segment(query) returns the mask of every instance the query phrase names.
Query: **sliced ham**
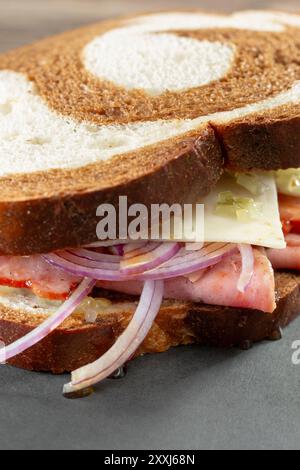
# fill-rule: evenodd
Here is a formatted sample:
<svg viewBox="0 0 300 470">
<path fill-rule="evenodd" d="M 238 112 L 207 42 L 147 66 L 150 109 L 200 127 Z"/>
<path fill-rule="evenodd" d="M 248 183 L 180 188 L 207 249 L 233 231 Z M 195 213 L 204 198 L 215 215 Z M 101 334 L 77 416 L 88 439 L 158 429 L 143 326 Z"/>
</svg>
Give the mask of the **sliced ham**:
<svg viewBox="0 0 300 470">
<path fill-rule="evenodd" d="M 288 246 L 300 247 L 300 235 L 295 233 L 290 233 L 285 236 L 285 240 Z"/>
<path fill-rule="evenodd" d="M 288 246 L 284 249 L 267 249 L 267 255 L 274 269 L 300 270 L 300 246 Z"/>
<path fill-rule="evenodd" d="M 275 307 L 275 298 L 274 275 L 271 265 L 263 250 L 254 249 L 255 263 L 254 275 L 249 286 L 244 293 L 238 292 L 237 285 L 241 268 L 241 259 L 239 253 L 226 258 L 222 262 L 191 277 L 181 277 L 165 281 L 165 298 L 191 301 L 217 305 L 257 309 L 267 312 L 272 312 Z M 4 256 L 0 257 L 0 285 L 31 289 L 37 296 L 52 299 L 65 299 L 80 281 L 78 277 L 71 275 L 47 263 L 41 256 L 35 255 L 26 257 L 16 257 Z M 101 282 L 97 284 L 108 289 L 126 293 L 139 295 L 142 289 L 142 283 L 134 281 L 122 282 Z"/>
<path fill-rule="evenodd" d="M 274 269 L 300 270 L 300 235 L 295 233 L 290 233 L 285 236 L 285 239 L 288 246 L 284 249 L 267 249 L 267 255 Z"/>
<path fill-rule="evenodd" d="M 238 292 L 237 285 L 241 268 L 241 262 L 240 255 L 238 254 L 226 258 L 220 263 L 210 268 L 206 269 L 204 274 L 195 282 L 191 282 L 187 277 L 181 277 L 165 281 L 165 298 L 191 301 L 217 305 L 256 309 L 271 313 L 276 308 L 275 299 L 275 288 L 274 273 L 271 265 L 263 250 L 254 249 L 255 261 L 254 275 L 249 286 L 244 293 Z M 105 288 L 129 294 L 140 295 L 142 284 L 134 281 L 127 282 L 100 282 L 99 285 Z"/>
<path fill-rule="evenodd" d="M 52 299 L 63 300 L 67 298 L 70 293 L 77 285 L 80 281 L 80 278 L 69 274 L 62 271 L 49 264 L 39 255 L 26 256 L 28 257 L 14 256 L 0 256 L 0 285 L 21 288 L 27 288 L 32 290 L 37 296 Z"/>
</svg>

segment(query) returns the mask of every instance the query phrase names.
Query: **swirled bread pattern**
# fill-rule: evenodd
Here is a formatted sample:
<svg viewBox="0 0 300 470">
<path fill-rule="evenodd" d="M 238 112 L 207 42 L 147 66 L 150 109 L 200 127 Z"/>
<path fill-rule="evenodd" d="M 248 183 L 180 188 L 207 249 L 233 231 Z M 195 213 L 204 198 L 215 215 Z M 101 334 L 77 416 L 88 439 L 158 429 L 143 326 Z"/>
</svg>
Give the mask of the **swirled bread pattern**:
<svg viewBox="0 0 300 470">
<path fill-rule="evenodd" d="M 69 169 L 109 160 L 114 156 L 141 149 L 148 146 L 193 130 L 207 122 L 229 121 L 256 113 L 269 113 L 281 107 L 282 113 L 288 104 L 298 110 L 300 95 L 300 16 L 268 12 L 245 12 L 227 16 L 216 16 L 200 13 L 181 13 L 151 15 L 96 25 L 48 39 L 1 56 L 0 61 L 0 176 L 62 168 Z"/>
</svg>

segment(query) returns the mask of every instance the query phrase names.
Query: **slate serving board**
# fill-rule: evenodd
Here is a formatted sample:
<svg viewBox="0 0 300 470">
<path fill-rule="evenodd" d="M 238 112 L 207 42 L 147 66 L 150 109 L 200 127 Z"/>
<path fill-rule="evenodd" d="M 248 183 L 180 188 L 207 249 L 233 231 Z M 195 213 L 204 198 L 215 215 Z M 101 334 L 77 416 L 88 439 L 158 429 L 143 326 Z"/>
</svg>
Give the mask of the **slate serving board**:
<svg viewBox="0 0 300 470">
<path fill-rule="evenodd" d="M 284 331 L 284 339 L 279 342 L 259 344 L 249 351 L 225 350 L 197 347 L 181 347 L 159 355 L 142 357 L 131 363 L 125 378 L 118 380 L 107 380 L 97 387 L 93 395 L 83 399 L 69 400 L 61 395 L 62 384 L 70 377 L 26 372 L 6 366 L 0 367 L 0 449 L 102 449 L 106 450 L 153 449 L 300 449 L 300 367 L 292 364 L 292 342 L 300 338 L 300 319 Z"/>
</svg>

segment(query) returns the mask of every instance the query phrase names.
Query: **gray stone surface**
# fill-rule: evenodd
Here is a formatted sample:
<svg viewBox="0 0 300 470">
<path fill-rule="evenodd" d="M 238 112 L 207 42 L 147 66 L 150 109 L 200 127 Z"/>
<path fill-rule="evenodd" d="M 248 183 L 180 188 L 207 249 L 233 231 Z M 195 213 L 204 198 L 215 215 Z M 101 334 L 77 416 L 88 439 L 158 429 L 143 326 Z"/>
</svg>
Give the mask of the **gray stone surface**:
<svg viewBox="0 0 300 470">
<path fill-rule="evenodd" d="M 258 344 L 249 352 L 192 347 L 178 348 L 164 354 L 141 358 L 131 364 L 126 377 L 121 380 L 108 380 L 99 386 L 93 396 L 78 400 L 67 400 L 61 396 L 61 387 L 68 377 L 31 373 L 4 366 L 0 370 L 0 449 L 9 449 L 153 449 L 300 449 L 300 366 L 293 366 L 291 360 L 291 343 L 300 338 L 300 321 L 296 321 L 286 332 L 281 342 Z"/>
</svg>

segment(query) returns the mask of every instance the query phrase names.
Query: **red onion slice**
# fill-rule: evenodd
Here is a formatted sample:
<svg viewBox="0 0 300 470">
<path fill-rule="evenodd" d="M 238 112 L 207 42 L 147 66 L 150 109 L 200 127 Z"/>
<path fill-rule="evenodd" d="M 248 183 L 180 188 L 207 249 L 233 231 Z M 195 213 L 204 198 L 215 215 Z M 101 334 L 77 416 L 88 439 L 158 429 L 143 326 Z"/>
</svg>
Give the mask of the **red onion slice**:
<svg viewBox="0 0 300 470">
<path fill-rule="evenodd" d="M 125 244 L 124 246 L 124 250 L 123 251 L 125 256 L 127 255 L 132 256 L 134 255 L 136 251 L 140 251 L 146 248 L 152 242 L 144 241 L 133 241 L 135 242 L 130 242 Z M 157 243 L 153 242 L 154 245 Z"/>
<path fill-rule="evenodd" d="M 185 245 L 186 250 L 189 251 L 197 251 L 201 250 L 204 246 L 204 242 L 186 242 Z"/>
<path fill-rule="evenodd" d="M 163 243 L 159 243 L 154 245 L 151 243 L 148 244 L 148 251 L 145 246 L 143 249 L 134 251 L 134 256 L 128 258 L 126 255 L 120 264 L 120 272 L 127 275 L 131 275 L 140 273 L 151 270 L 161 265 L 169 260 L 175 256 L 178 252 L 180 248 L 180 244 L 173 242 L 165 242 Z"/>
<path fill-rule="evenodd" d="M 253 250 L 251 245 L 243 244 L 239 244 L 238 247 L 241 255 L 242 265 L 241 273 L 238 282 L 237 287 L 240 292 L 244 293 L 249 285 L 251 281 L 254 271 L 254 257 Z"/>
<path fill-rule="evenodd" d="M 115 281 L 138 280 L 142 281 L 149 280 L 166 279 L 185 275 L 208 267 L 218 263 L 226 256 L 228 256 L 237 250 L 237 245 L 225 243 L 209 243 L 203 247 L 200 251 L 187 252 L 185 248 L 181 248 L 178 253 L 162 265 L 154 269 L 140 273 L 128 275 L 120 271 L 117 263 L 113 263 L 109 264 L 78 257 L 68 252 L 61 252 L 54 254 L 44 255 L 44 258 L 50 263 L 57 267 L 77 276 L 93 278 L 99 280 Z"/>
<path fill-rule="evenodd" d="M 96 361 L 73 372 L 71 382 L 65 385 L 63 390 L 64 394 L 72 393 L 93 385 L 109 376 L 130 359 L 147 335 L 159 311 L 163 297 L 164 286 L 162 281 L 146 281 L 144 286 L 137 309 L 128 326 L 115 343 L 107 352 Z"/>
<path fill-rule="evenodd" d="M 81 258 L 66 252 L 61 252 L 58 254 L 52 253 L 54 254 L 43 255 L 44 259 L 45 259 L 51 264 L 69 273 L 76 273 L 80 277 L 87 277 L 92 278 L 98 280 L 108 280 L 113 281 L 122 280 L 126 280 L 128 276 L 121 276 L 119 270 L 119 265 L 111 263 L 110 269 L 99 268 L 99 262 L 97 262 Z"/>
<path fill-rule="evenodd" d="M 37 343 L 47 336 L 60 325 L 62 324 L 64 320 L 72 314 L 77 307 L 88 295 L 94 286 L 96 281 L 92 279 L 84 279 L 74 292 L 72 294 L 67 301 L 64 302 L 58 310 L 45 321 L 29 333 L 23 337 L 7 346 L 0 351 L 0 356 L 6 361 L 23 352 Z"/>
<path fill-rule="evenodd" d="M 78 264 L 81 266 L 91 268 L 95 268 L 100 271 L 109 272 L 109 271 L 118 272 L 120 271 L 120 263 L 113 261 L 101 261 L 96 258 L 89 259 L 85 256 L 83 257 L 73 253 L 69 251 L 61 251 L 58 255 L 63 259 L 72 263 Z M 91 276 L 85 276 L 88 277 L 93 277 Z"/>
<path fill-rule="evenodd" d="M 214 265 L 220 262 L 225 257 L 230 255 L 237 251 L 237 246 L 232 244 L 224 243 L 211 243 L 203 247 L 200 251 L 187 252 L 184 247 L 170 260 L 154 270 L 148 271 L 134 277 L 139 280 L 160 279 L 170 279 L 175 277 L 184 276 L 188 274 L 196 272 Z"/>
<path fill-rule="evenodd" d="M 71 253 L 71 254 L 76 256 L 94 261 L 99 261 L 107 263 L 114 263 L 112 264 L 118 263 L 122 260 L 122 256 L 114 254 L 100 253 L 87 249 L 68 249 L 66 252 Z M 65 252 L 65 251 L 64 249 L 63 252 Z"/>
</svg>

